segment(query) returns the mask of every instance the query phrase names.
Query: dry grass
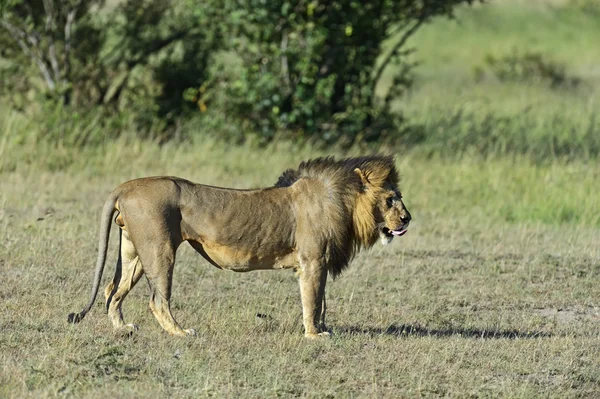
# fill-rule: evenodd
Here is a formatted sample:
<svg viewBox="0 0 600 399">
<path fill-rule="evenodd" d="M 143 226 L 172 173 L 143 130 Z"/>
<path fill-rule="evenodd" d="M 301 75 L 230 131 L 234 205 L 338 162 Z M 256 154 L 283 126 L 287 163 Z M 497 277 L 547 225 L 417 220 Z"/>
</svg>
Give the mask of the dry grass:
<svg viewBox="0 0 600 399">
<path fill-rule="evenodd" d="M 134 289 L 124 305 L 125 318 L 142 329 L 130 339 L 114 334 L 100 302 L 79 326 L 66 324 L 67 313 L 81 310 L 88 298 L 96 255 L 98 217 L 106 194 L 121 181 L 145 175 L 174 174 L 204 183 L 236 187 L 255 187 L 274 183 L 280 171 L 317 154 L 313 149 L 276 144 L 262 151 L 248 146 L 232 149 L 199 135 L 197 143 L 185 147 L 159 146 L 124 139 L 100 149 L 45 148 L 35 126 L 14 113 L 0 114 L 0 397 L 206 397 L 538 397 L 600 397 L 600 196 L 597 191 L 600 168 L 597 160 L 534 164 L 519 156 L 485 162 L 480 157 L 449 160 L 402 154 L 398 157 L 406 203 L 414 217 L 409 233 L 386 247 L 378 247 L 358 257 L 340 279 L 328 283 L 328 319 L 334 338 L 316 343 L 302 338 L 299 291 L 293 272 L 258 272 L 238 274 L 215 270 L 184 244 L 175 269 L 174 314 L 185 327 L 197 328 L 198 337 L 183 339 L 166 336 L 150 313 L 144 282 Z M 485 54 L 524 45 L 564 60 L 594 85 L 595 41 L 593 19 L 565 13 L 566 23 L 556 23 L 552 9 L 538 15 L 517 7 L 501 10 L 496 7 L 481 21 L 464 17 L 459 28 L 452 21 L 427 26 L 415 38 L 424 61 L 419 73 L 434 89 L 412 95 L 413 107 L 427 115 L 436 115 L 429 102 L 438 97 L 452 106 L 473 100 L 463 93 L 465 84 L 473 81 L 471 67 L 481 63 Z M 483 86 L 493 100 L 489 108 L 506 109 L 509 116 L 533 105 L 540 121 L 556 113 L 584 121 L 580 110 L 593 109 L 594 100 L 561 92 L 550 96 L 547 89 L 531 96 L 529 87 L 515 91 Z M 103 282 L 109 281 L 114 268 L 116 241 L 114 236 Z M 576 123 L 563 134 L 569 139 L 582 128 Z M 530 140 L 534 132 L 520 127 L 519 133 Z M 444 135 L 455 137 L 449 125 Z M 451 148 L 433 153 L 452 154 Z M 460 95 L 451 96 L 455 84 Z"/>
<path fill-rule="evenodd" d="M 597 169 L 588 165 L 534 167 L 523 162 L 511 163 L 511 169 L 498 160 L 490 164 L 402 158 L 398 162 L 404 181 L 405 199 L 415 219 L 408 234 L 386 247 L 379 246 L 357 258 L 341 278 L 328 284 L 329 323 L 335 335 L 331 341 L 311 342 L 302 337 L 298 286 L 292 272 L 259 272 L 239 274 L 215 270 L 184 244 L 175 271 L 174 314 L 184 326 L 197 328 L 198 337 L 183 339 L 166 336 L 149 311 L 147 291 L 142 282 L 124 303 L 125 318 L 142 329 L 130 339 L 114 334 L 100 302 L 79 326 L 66 324 L 66 313 L 79 310 L 87 300 L 96 253 L 97 220 L 106 193 L 124 179 L 148 174 L 175 174 L 207 183 L 250 188 L 274 182 L 280 171 L 311 155 L 309 150 L 263 152 L 203 146 L 184 149 L 141 146 L 134 151 L 135 156 L 115 167 L 115 155 L 105 154 L 62 172 L 46 172 L 28 166 L 0 175 L 0 397 L 109 396 L 152 397 L 170 395 L 178 397 L 419 397 L 598 397 L 600 393 L 600 304 L 600 233 L 597 226 L 576 218 L 564 223 L 540 223 L 530 219 L 508 221 L 491 208 L 505 204 L 502 196 L 480 195 L 473 188 L 485 181 L 512 197 L 536 208 L 553 200 L 547 195 L 574 175 L 581 178 L 571 182 L 572 199 L 555 200 L 557 204 L 584 199 L 592 191 Z M 543 198 L 509 192 L 516 176 L 521 176 L 521 187 L 533 187 Z M 104 283 L 112 276 L 116 242 L 113 238 Z M 593 198 L 576 213 L 599 208 Z M 538 189 L 538 177 L 547 177 Z"/>
</svg>

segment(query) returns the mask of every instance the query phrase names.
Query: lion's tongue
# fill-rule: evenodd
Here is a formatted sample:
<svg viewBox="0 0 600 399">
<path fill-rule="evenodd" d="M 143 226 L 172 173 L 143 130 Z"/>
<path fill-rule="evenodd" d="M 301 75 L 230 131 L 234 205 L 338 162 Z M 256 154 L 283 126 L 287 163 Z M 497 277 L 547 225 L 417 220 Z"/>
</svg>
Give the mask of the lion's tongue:
<svg viewBox="0 0 600 399">
<path fill-rule="evenodd" d="M 402 236 L 407 233 L 407 229 L 403 229 L 405 230 L 392 230 L 391 233 L 392 235 L 397 236 Z"/>
</svg>

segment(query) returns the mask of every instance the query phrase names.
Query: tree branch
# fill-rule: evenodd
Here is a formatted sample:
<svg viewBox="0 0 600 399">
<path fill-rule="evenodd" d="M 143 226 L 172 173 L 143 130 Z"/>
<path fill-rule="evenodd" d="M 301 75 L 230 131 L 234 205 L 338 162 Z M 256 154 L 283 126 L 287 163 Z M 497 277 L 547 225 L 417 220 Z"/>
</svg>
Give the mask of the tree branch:
<svg viewBox="0 0 600 399">
<path fill-rule="evenodd" d="M 34 35 L 28 33 L 12 24 L 4 18 L 0 20 L 0 25 L 5 28 L 22 49 L 23 53 L 30 57 L 37 65 L 48 87 L 51 91 L 55 91 L 56 85 L 52 77 L 49 69 L 42 59 L 27 43 L 28 42 L 37 50 L 39 51 L 38 45 L 38 41 Z"/>
<path fill-rule="evenodd" d="M 71 78 L 71 61 L 72 37 L 72 28 L 75 21 L 76 16 L 80 6 L 81 6 L 82 0 L 78 0 L 72 7 L 67 14 L 66 20 L 64 28 L 64 74 L 63 78 L 66 82 L 70 82 Z M 68 104 L 70 100 L 65 93 L 65 102 Z"/>
<path fill-rule="evenodd" d="M 61 79 L 61 76 L 59 64 L 56 53 L 56 43 L 55 39 L 56 19 L 56 14 L 53 0 L 43 0 L 43 4 L 46 15 L 45 24 L 45 28 L 47 35 L 49 39 L 48 50 L 48 60 L 52 68 L 52 71 L 54 75 L 54 81 L 58 83 Z"/>
<path fill-rule="evenodd" d="M 391 61 L 401 48 L 405 45 L 407 41 L 427 19 L 427 15 L 423 13 L 417 20 L 414 25 L 405 31 L 401 38 L 394 46 L 381 63 L 378 68 L 372 81 L 371 86 L 370 100 L 369 101 L 370 106 L 373 106 L 375 95 L 375 90 L 378 83 L 385 69 Z"/>
<path fill-rule="evenodd" d="M 284 32 L 282 36 L 281 44 L 280 48 L 281 54 L 281 72 L 283 79 L 284 83 L 286 87 L 287 94 L 291 93 L 291 83 L 289 73 L 288 58 L 286 54 L 288 43 L 288 35 Z"/>
<path fill-rule="evenodd" d="M 54 7 L 54 1 L 52 0 L 43 0 L 43 4 L 46 15 L 45 24 L 45 30 L 48 32 L 53 31 L 56 25 L 56 19 Z"/>
<path fill-rule="evenodd" d="M 196 37 L 201 35 L 192 34 L 187 30 L 183 30 L 174 33 L 168 37 L 154 42 L 149 46 L 140 54 L 136 58 L 129 61 L 127 63 L 128 68 L 131 69 L 140 63 L 148 57 L 156 52 L 161 50 L 176 41 L 182 39 L 187 36 L 191 38 Z"/>
<path fill-rule="evenodd" d="M 53 37 L 52 39 L 51 37 L 50 42 L 48 49 L 48 57 L 53 73 L 55 82 L 57 82 L 61 80 L 61 76 L 60 69 L 56 53 L 56 48 L 55 43 Z"/>
<path fill-rule="evenodd" d="M 75 7 L 68 12 L 65 24 L 64 31 L 65 40 L 64 47 L 64 74 L 63 78 L 65 82 L 70 82 L 71 78 L 71 61 L 72 35 L 72 26 L 75 20 L 77 12 L 77 9 L 80 3 L 80 1 Z M 70 94 L 66 92 L 64 98 L 65 104 L 70 104 Z"/>
</svg>

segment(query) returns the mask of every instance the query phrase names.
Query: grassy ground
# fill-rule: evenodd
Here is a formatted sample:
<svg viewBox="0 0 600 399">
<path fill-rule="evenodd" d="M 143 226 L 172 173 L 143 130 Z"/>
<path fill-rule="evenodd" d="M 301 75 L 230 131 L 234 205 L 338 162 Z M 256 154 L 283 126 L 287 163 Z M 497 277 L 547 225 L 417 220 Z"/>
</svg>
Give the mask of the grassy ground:
<svg viewBox="0 0 600 399">
<path fill-rule="evenodd" d="M 67 325 L 66 314 L 81 309 L 88 298 L 96 252 L 99 213 L 107 193 L 122 181 L 140 176 L 172 174 L 208 184 L 236 187 L 257 187 L 272 184 L 282 170 L 324 152 L 281 142 L 259 150 L 250 144 L 231 148 L 200 134 L 193 144 L 160 146 L 125 137 L 97 148 L 69 146 L 69 135 L 105 134 L 96 122 L 64 127 L 64 144 L 44 145 L 40 128 L 0 104 L 0 397 L 108 396 L 154 397 L 158 394 L 180 397 L 422 397 L 600 397 L 600 198 L 598 194 L 600 137 L 596 117 L 600 54 L 594 40 L 600 34 L 597 15 L 566 5 L 586 2 L 569 0 L 535 1 L 499 0 L 484 6 L 458 11 L 459 22 L 439 20 L 423 28 L 412 40 L 419 48 L 416 86 L 399 106 L 428 134 L 410 153 L 393 147 L 384 150 L 397 154 L 405 201 L 414 218 L 408 235 L 359 256 L 341 278 L 328 284 L 328 317 L 333 339 L 316 343 L 302 339 L 299 290 L 292 272 L 227 273 L 213 268 L 186 246 L 181 247 L 175 273 L 174 314 L 185 327 L 197 328 L 198 337 L 185 339 L 167 337 L 149 312 L 144 282 L 134 289 L 124 305 L 125 319 L 142 327 L 131 339 L 115 335 L 100 302 L 79 326 Z M 584 86 L 571 90 L 474 76 L 488 53 L 498 57 L 515 49 L 540 52 L 566 65 L 568 74 L 582 78 Z M 116 240 L 114 236 L 103 282 L 107 284 L 114 269 Z"/>
<path fill-rule="evenodd" d="M 416 79 L 413 89 L 395 106 L 405 113 L 410 123 L 422 127 L 416 136 L 406 139 L 434 152 L 494 154 L 518 153 L 528 154 L 537 159 L 550 156 L 581 158 L 600 153 L 600 122 L 596 116 L 600 89 L 600 47 L 594 44 L 595 38 L 600 36 L 600 7 L 594 1 L 535 1 L 501 0 L 471 7 L 458 8 L 455 20 L 439 19 L 422 27 L 408 42 L 417 50 L 412 57 L 418 64 L 414 71 Z M 513 54 L 533 53 L 541 55 L 547 64 L 536 72 L 543 73 L 543 69 L 552 65 L 563 66 L 565 77 L 580 79 L 578 87 L 553 87 L 536 75 L 517 80 L 499 80 L 485 60 L 488 56 L 501 58 Z M 394 69 L 389 67 L 379 87 L 382 94 L 390 84 Z"/>
<path fill-rule="evenodd" d="M 557 397 L 597 397 L 600 393 L 599 337 L 600 253 L 597 211 L 600 199 L 592 194 L 599 171 L 597 166 L 578 164 L 534 166 L 526 161 L 449 161 L 398 154 L 406 202 L 414 217 L 409 233 L 386 248 L 379 246 L 357 258 L 344 276 L 328 285 L 329 322 L 335 337 L 321 343 L 302 339 L 298 286 L 292 272 L 229 273 L 217 270 L 185 246 L 180 249 L 175 275 L 174 313 L 184 326 L 198 329 L 198 337 L 183 339 L 166 336 L 148 310 L 145 284 L 136 287 L 124 305 L 125 319 L 142 327 L 132 339 L 115 336 L 100 302 L 80 325 L 67 325 L 66 314 L 80 309 L 87 300 L 96 253 L 97 220 L 105 196 L 120 181 L 141 175 L 175 174 L 205 183 L 239 187 L 255 187 L 273 183 L 281 170 L 318 153 L 307 148 L 291 150 L 284 145 L 259 151 L 207 143 L 181 148 L 133 143 L 127 156 L 122 142 L 112 145 L 110 153 L 79 154 L 88 161 L 56 173 L 24 165 L 0 178 L 0 348 L 0 397 L 79 396 L 190 396 L 413 397 L 422 396 Z M 113 238 L 104 284 L 112 277 L 116 242 Z"/>
</svg>

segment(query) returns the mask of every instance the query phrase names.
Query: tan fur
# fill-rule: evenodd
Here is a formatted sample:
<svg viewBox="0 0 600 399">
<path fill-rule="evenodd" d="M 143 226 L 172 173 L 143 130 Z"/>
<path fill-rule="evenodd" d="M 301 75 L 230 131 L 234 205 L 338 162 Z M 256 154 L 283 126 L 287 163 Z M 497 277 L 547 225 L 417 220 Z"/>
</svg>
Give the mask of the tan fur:
<svg viewBox="0 0 600 399">
<path fill-rule="evenodd" d="M 304 317 L 305 336 L 313 338 L 328 334 L 325 325 L 325 285 L 328 273 L 335 277 L 341 273 L 358 250 L 373 246 L 379 237 L 384 244 L 406 229 L 411 217 L 404 205 L 397 187 L 398 177 L 392 157 L 371 156 L 345 159 L 321 158 L 302 163 L 298 168 L 284 172 L 275 186 L 256 190 L 236 190 L 196 184 L 176 177 L 149 177 L 126 182 L 112 192 L 105 204 L 101 222 L 99 252 L 91 299 L 81 313 L 69 315 L 69 322 L 79 322 L 91 308 L 97 294 L 105 262 L 111 218 L 118 211 L 115 222 L 120 228 L 120 251 L 114 279 L 104 290 L 108 314 L 115 328 L 136 329 L 134 325 L 124 323 L 121 308 L 123 300 L 144 273 L 147 277 L 151 290 L 150 308 L 160 324 L 168 333 L 176 335 L 194 335 L 194 330 L 181 328 L 172 316 L 170 308 L 171 286 L 176 250 L 185 240 L 215 267 L 241 272 L 262 269 L 295 269 L 298 273 Z"/>
</svg>

